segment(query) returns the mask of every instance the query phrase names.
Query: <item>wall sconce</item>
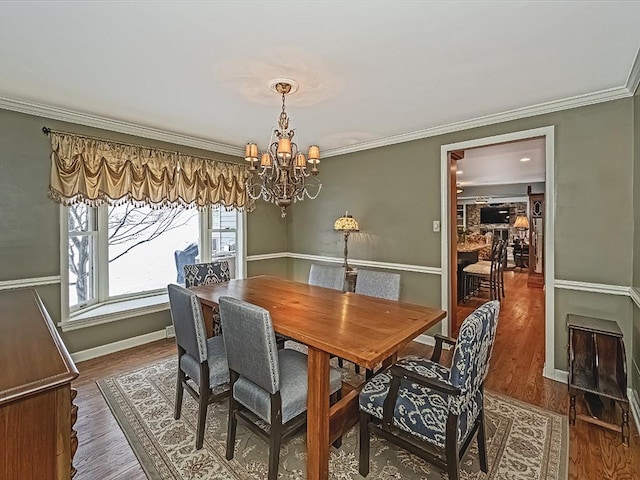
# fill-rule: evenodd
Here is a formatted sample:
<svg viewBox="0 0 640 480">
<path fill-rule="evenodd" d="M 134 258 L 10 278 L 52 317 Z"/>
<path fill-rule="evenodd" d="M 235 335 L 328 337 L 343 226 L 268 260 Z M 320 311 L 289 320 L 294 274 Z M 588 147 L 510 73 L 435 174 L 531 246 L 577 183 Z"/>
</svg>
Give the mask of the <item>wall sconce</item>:
<svg viewBox="0 0 640 480">
<path fill-rule="evenodd" d="M 350 215 L 349 216 L 347 211 L 345 214 L 337 219 L 334 224 L 334 230 L 343 232 L 344 238 L 344 262 L 343 266 L 347 272 L 353 269 L 348 265 L 347 261 L 348 251 L 348 238 L 351 232 L 359 232 L 359 226 L 356 220 Z"/>
</svg>

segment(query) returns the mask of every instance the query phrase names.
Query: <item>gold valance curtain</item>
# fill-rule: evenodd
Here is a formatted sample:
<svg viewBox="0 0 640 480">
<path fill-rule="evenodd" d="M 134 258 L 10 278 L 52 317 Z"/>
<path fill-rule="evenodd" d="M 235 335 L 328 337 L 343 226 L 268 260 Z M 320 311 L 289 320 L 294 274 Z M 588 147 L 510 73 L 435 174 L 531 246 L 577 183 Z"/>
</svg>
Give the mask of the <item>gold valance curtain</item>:
<svg viewBox="0 0 640 480">
<path fill-rule="evenodd" d="M 247 167 L 243 165 L 218 161 L 150 147 L 126 144 L 61 132 L 50 131 L 52 151 L 52 162 L 49 195 L 54 201 L 66 205 L 82 202 L 92 206 L 130 202 L 138 205 L 167 206 L 192 206 L 203 208 L 212 205 L 221 205 L 227 208 L 250 209 L 253 204 L 246 190 Z"/>
</svg>

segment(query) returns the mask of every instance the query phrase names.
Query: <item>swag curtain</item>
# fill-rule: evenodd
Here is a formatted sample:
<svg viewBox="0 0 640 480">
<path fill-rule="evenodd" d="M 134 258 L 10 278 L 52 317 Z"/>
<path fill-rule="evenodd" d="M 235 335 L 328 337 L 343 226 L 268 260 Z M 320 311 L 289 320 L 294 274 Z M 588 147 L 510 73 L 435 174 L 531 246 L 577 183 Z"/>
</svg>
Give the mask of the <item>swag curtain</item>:
<svg viewBox="0 0 640 480">
<path fill-rule="evenodd" d="M 80 202 L 93 206 L 129 202 L 139 205 L 164 206 L 182 206 L 203 208 L 213 205 L 221 205 L 229 209 L 250 209 L 254 206 L 246 191 L 247 168 L 243 165 L 217 161 L 170 151 L 115 142 L 61 132 L 50 131 L 52 159 L 49 195 L 56 202 L 67 206 Z"/>
</svg>

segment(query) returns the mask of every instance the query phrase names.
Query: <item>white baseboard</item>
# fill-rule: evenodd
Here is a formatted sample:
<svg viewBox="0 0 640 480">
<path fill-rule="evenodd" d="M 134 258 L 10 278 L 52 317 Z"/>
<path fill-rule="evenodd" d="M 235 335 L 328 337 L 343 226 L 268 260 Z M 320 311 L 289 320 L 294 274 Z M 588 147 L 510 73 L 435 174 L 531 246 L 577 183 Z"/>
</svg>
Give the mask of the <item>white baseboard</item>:
<svg viewBox="0 0 640 480">
<path fill-rule="evenodd" d="M 166 337 L 167 339 L 176 337 L 175 336 L 175 327 L 172 325 L 165 327 L 165 331 Z"/>
<path fill-rule="evenodd" d="M 153 332 L 152 332 L 111 343 L 73 353 L 72 352 L 71 356 L 75 363 L 95 358 L 130 348 L 167 338 L 167 333 L 165 329 Z"/>
<path fill-rule="evenodd" d="M 547 369 L 546 366 L 543 369 L 543 377 L 562 383 L 566 385 L 568 382 L 568 372 L 563 370 L 557 369 Z"/>
</svg>

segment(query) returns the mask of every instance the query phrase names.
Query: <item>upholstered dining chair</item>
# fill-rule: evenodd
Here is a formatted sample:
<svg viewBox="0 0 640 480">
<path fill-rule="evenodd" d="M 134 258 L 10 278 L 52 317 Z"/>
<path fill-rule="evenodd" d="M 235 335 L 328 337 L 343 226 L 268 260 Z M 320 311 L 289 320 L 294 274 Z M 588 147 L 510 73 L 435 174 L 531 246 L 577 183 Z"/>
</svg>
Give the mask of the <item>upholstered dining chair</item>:
<svg viewBox="0 0 640 480">
<path fill-rule="evenodd" d="M 356 282 L 355 293 L 380 298 L 391 300 L 398 301 L 400 296 L 400 274 L 394 273 L 359 269 Z"/>
<path fill-rule="evenodd" d="M 217 262 L 194 264 L 189 264 L 184 266 L 185 287 L 191 287 L 201 285 L 206 285 L 225 282 L 231 279 L 229 264 L 226 260 Z"/>
<path fill-rule="evenodd" d="M 400 283 L 401 275 L 396 273 L 359 269 L 357 275 L 355 293 L 389 300 L 398 301 L 400 297 Z M 339 358 L 338 363 L 341 368 L 343 365 L 343 359 Z M 360 366 L 355 366 L 356 373 L 360 373 Z M 367 372 L 368 376 L 372 372 Z"/>
<path fill-rule="evenodd" d="M 194 264 L 185 265 L 184 269 L 185 287 L 192 287 L 202 285 L 208 285 L 226 282 L 231 279 L 228 261 L 220 261 L 218 262 Z M 219 313 L 214 308 L 213 315 L 213 335 L 217 336 L 221 334 Z"/>
<path fill-rule="evenodd" d="M 279 455 L 281 442 L 299 431 L 306 424 L 307 392 L 307 355 L 291 349 L 277 350 L 273 326 L 269 312 L 262 308 L 232 297 L 220 297 L 219 302 L 224 341 L 227 353 L 230 378 L 229 416 L 227 434 L 226 457 L 230 461 L 234 455 L 237 420 L 243 420 L 253 432 L 269 438 L 269 480 L 275 480 L 278 476 Z M 330 392 L 335 400 L 339 398 L 341 390 L 341 373 L 333 367 L 330 371 Z M 261 420 L 269 425 L 268 433 L 256 424 Z"/>
<path fill-rule="evenodd" d="M 196 438 L 196 449 L 201 449 L 203 444 L 204 430 L 208 405 L 224 398 L 228 394 L 228 390 L 214 394 L 213 389 L 221 386 L 229 381 L 229 373 L 225 350 L 222 338 L 218 336 L 207 339 L 200 301 L 194 293 L 179 285 L 169 284 L 168 288 L 171 316 L 175 331 L 175 336 L 178 352 L 178 372 L 174 416 L 175 420 L 180 419 L 184 388 L 198 401 L 198 416 Z M 187 382 L 190 378 L 198 387 L 197 391 Z"/>
<path fill-rule="evenodd" d="M 330 266 L 325 265 L 311 264 L 308 282 L 308 284 L 338 290 L 344 290 L 345 275 L 346 271 L 344 267 Z"/>
<path fill-rule="evenodd" d="M 360 443 L 359 470 L 362 477 L 369 474 L 370 440 L 371 432 L 392 442 L 447 471 L 449 480 L 459 480 L 459 465 L 473 439 L 477 436 L 480 466 L 483 473 L 488 472 L 484 416 L 484 396 L 483 387 L 487 374 L 497 327 L 500 305 L 498 301 L 491 301 L 481 306 L 467 317 L 462 323 L 457 341 L 436 334 L 436 344 L 431 360 L 414 357 L 403 358 L 389 369 L 378 374 L 366 383 L 359 396 L 360 418 Z M 443 343 L 455 345 L 450 369 L 439 364 Z"/>
</svg>

